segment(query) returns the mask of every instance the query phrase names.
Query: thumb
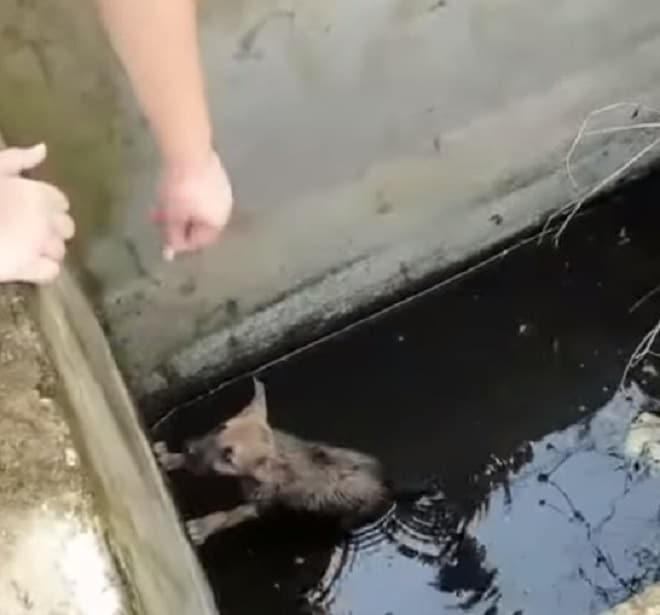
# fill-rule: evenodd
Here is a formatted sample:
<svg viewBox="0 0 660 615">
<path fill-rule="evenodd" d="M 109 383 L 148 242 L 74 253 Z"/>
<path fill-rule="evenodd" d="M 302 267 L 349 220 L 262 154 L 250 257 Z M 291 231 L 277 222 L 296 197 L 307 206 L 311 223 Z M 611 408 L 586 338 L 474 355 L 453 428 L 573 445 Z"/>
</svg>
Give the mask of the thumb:
<svg viewBox="0 0 660 615">
<path fill-rule="evenodd" d="M 24 171 L 29 170 L 41 164 L 46 157 L 47 151 L 46 145 L 42 143 L 32 147 L 26 148 L 8 148 L 0 151 L 0 174 L 9 175 L 16 175 Z"/>
</svg>

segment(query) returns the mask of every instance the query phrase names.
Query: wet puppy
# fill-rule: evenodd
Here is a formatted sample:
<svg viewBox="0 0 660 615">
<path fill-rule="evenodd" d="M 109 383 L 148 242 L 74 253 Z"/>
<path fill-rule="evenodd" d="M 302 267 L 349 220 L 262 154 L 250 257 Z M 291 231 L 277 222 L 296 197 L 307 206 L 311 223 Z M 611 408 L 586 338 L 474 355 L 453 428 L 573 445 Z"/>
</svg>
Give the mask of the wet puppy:
<svg viewBox="0 0 660 615">
<path fill-rule="evenodd" d="M 212 473 L 239 478 L 245 503 L 229 511 L 220 511 L 187 522 L 187 529 L 194 544 L 201 545 L 212 534 L 258 517 L 276 508 L 335 517 L 346 530 L 376 517 L 393 500 L 381 466 L 375 458 L 356 451 L 303 440 L 293 435 L 273 429 L 269 425 L 264 385 L 255 379 L 255 394 L 252 400 L 240 413 L 201 438 L 187 442 L 182 453 L 170 453 L 162 441 L 153 447 L 164 470 L 185 469 L 195 473 Z"/>
</svg>

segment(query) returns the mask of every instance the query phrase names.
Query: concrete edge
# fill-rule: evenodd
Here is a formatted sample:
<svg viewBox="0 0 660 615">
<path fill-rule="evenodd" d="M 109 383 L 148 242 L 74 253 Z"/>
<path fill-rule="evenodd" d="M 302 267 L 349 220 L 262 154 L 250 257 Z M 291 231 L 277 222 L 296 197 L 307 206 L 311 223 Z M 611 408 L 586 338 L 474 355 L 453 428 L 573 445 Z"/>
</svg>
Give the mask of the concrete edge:
<svg viewBox="0 0 660 615">
<path fill-rule="evenodd" d="M 37 318 L 47 341 L 70 404 L 70 422 L 82 458 L 92 478 L 103 522 L 107 524 L 109 542 L 131 592 L 137 612 L 142 615 L 218 615 L 215 603 L 204 574 L 180 524 L 176 510 L 140 425 L 137 413 L 121 377 L 106 339 L 94 314 L 77 283 L 68 272 L 64 272 L 55 284 L 42 290 L 38 295 Z"/>
<path fill-rule="evenodd" d="M 660 585 L 656 584 L 649 587 L 628 600 L 605 612 L 601 615 L 660 615 Z"/>
<path fill-rule="evenodd" d="M 497 108 L 446 134 L 446 147 L 435 171 L 428 169 L 419 176 L 424 184 L 426 173 L 437 172 L 439 177 L 422 190 L 415 205 L 428 210 L 417 230 L 429 243 L 416 253 L 422 261 L 433 260 L 450 237 L 474 208 L 482 210 L 484 227 L 493 226 L 487 219 L 514 192 L 524 191 L 532 200 L 535 196 L 530 184 L 547 184 L 546 177 L 553 176 L 556 192 L 545 190 L 546 213 L 564 205 L 571 195 L 563 166 L 565 156 L 586 114 L 606 104 L 629 100 L 652 106 L 660 97 L 656 73 L 625 83 L 616 76 L 637 66 L 655 67 L 655 42 L 645 40 L 630 53 L 611 62 L 567 75 L 546 90 L 542 89 Z M 261 362 L 259 349 L 267 346 L 258 334 L 244 341 L 243 332 L 270 320 L 263 315 L 279 300 L 294 306 L 293 293 L 306 296 L 318 306 L 324 330 L 331 330 L 337 326 L 331 314 L 336 304 L 351 301 L 353 310 L 368 310 L 373 301 L 365 296 L 364 278 L 346 275 L 344 279 L 356 287 L 350 289 L 338 281 L 336 296 L 324 296 L 314 290 L 323 286 L 332 293 L 329 277 L 341 280 L 338 269 L 351 270 L 359 257 L 365 272 L 384 255 L 391 258 L 393 269 L 373 287 L 386 284 L 389 296 L 405 289 L 409 281 L 398 274 L 399 264 L 405 269 L 417 268 L 417 262 L 396 264 L 396 253 L 402 243 L 410 242 L 413 229 L 391 236 L 390 245 L 382 251 L 373 244 L 350 251 L 350 257 L 339 255 L 307 274 L 303 271 L 287 280 L 285 294 L 278 294 L 274 284 L 263 292 L 252 290 L 253 297 L 241 303 L 241 315 L 223 314 L 218 310 L 212 323 L 182 327 L 186 335 L 172 334 L 157 352 L 131 353 L 126 333 L 135 330 L 130 324 L 132 306 L 161 306 L 164 297 L 157 284 L 146 284 L 139 278 L 113 296 L 122 306 L 116 319 L 109 315 L 108 326 L 122 364 L 131 367 L 132 375 L 126 374 L 132 389 L 156 413 L 169 403 L 163 392 L 186 388 L 201 390 L 204 372 L 217 382 L 236 372 L 236 365 L 251 369 Z M 591 162 L 585 173 L 575 169 L 581 185 L 593 185 L 613 169 L 612 164 L 623 163 L 658 135 L 636 130 L 613 135 L 610 140 L 591 139 L 579 147 L 577 153 L 592 150 Z M 281 346 L 286 346 L 289 332 L 309 341 L 318 335 L 314 307 L 300 314 L 283 307 L 279 313 L 288 319 L 279 322 Z M 369 171 L 375 188 L 395 168 L 397 160 L 376 162 Z M 187 319 L 201 303 L 182 301 L 176 318 Z M 638 122 L 618 111 L 609 120 L 621 126 Z M 519 211 L 503 211 L 506 224 L 507 216 L 525 215 L 525 203 L 519 204 Z M 205 354 L 216 368 L 209 368 L 207 361 L 194 362 Z M 474 245 L 467 248 L 467 255 L 486 246 Z M 371 199 L 371 188 L 365 188 L 361 198 Z M 415 199 L 414 191 L 406 189 L 400 194 Z M 312 335 L 306 337 L 303 330 L 311 323 Z M 332 195 L 342 199 L 343 185 Z M 270 344 L 272 331 L 265 331 L 264 336 Z M 307 203 L 306 197 L 297 204 L 303 209 Z M 171 278 L 155 276 L 165 284 Z M 433 238 L 428 227 L 438 228 Z M 212 301 L 205 311 L 218 307 Z M 472 170 L 472 175 L 464 175 L 465 168 Z M 437 209 L 429 204 L 438 199 Z M 453 168 L 457 179 L 451 181 Z M 422 244 L 418 236 L 411 240 Z M 254 327 L 246 325 L 252 319 Z"/>
<path fill-rule="evenodd" d="M 360 259 L 312 280 L 270 305 L 249 315 L 234 325 L 205 336 L 175 353 L 157 370 L 136 386 L 149 419 L 156 418 L 167 408 L 214 384 L 240 373 L 251 370 L 296 346 L 303 346 L 342 327 L 357 313 L 368 314 L 393 300 L 461 268 L 462 264 L 507 242 L 541 224 L 546 217 L 565 205 L 568 195 L 564 170 L 547 169 L 518 186 L 512 186 L 508 192 L 481 207 L 471 208 L 461 226 L 453 235 L 440 238 L 435 228 L 428 228 L 408 240 L 367 255 Z M 608 192 L 649 172 L 660 162 L 660 153 L 640 161 L 623 179 L 608 186 Z M 576 162 L 576 172 L 592 170 L 602 150 L 589 152 Z M 635 150 L 636 142 L 609 146 L 623 159 Z"/>
<path fill-rule="evenodd" d="M 129 593 L 112 556 L 98 512 L 86 471 L 77 454 L 67 419 L 66 400 L 61 393 L 61 383 L 34 314 L 34 291 L 23 283 L 0 285 L 0 472 L 0 551 L 2 562 L 0 577 L 0 605 L 4 614 L 52 613 L 54 608 L 71 615 L 87 615 L 96 606 L 99 615 L 131 615 L 133 611 Z"/>
</svg>

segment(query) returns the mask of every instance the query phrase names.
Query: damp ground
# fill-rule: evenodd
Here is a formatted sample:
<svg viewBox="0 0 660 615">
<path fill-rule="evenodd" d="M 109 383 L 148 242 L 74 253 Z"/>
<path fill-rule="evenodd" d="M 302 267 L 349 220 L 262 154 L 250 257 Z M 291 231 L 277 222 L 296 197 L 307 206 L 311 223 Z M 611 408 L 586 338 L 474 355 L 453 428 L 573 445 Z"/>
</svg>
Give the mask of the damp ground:
<svg viewBox="0 0 660 615">
<path fill-rule="evenodd" d="M 601 613 L 660 578 L 660 480 L 648 464 L 625 453 L 630 421 L 643 410 L 655 411 L 654 390 L 659 370 L 650 357 L 621 389 L 621 378 L 632 350 L 660 316 L 660 231 L 660 210 L 656 204 L 660 179 L 642 181 L 574 221 L 557 247 L 522 239 L 490 262 L 396 309 L 263 371 L 273 425 L 299 435 L 365 450 L 381 458 L 401 486 L 434 477 L 443 486 L 436 496 L 393 510 L 376 524 L 345 538 L 319 524 L 290 520 L 260 521 L 211 539 L 199 552 L 224 615 L 295 615 L 309 612 L 330 615 L 435 615 L 459 612 L 482 615 L 585 615 Z M 251 394 L 251 384 L 245 379 L 173 414 L 157 431 L 173 446 L 235 413 Z M 230 504 L 236 493 L 225 481 L 172 474 L 172 488 L 185 518 Z"/>
</svg>

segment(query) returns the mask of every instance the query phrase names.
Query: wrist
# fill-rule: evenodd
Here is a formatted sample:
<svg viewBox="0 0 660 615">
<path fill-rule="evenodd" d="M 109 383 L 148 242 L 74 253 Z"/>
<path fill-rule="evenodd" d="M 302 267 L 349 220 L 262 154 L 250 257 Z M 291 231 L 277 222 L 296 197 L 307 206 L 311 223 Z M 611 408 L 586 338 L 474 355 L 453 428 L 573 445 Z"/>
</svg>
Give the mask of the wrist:
<svg viewBox="0 0 660 615">
<path fill-rule="evenodd" d="M 170 176 L 185 176 L 207 168 L 213 160 L 217 158 L 217 154 L 210 142 L 203 144 L 198 144 L 193 147 L 179 148 L 175 150 L 163 151 L 161 155 L 161 160 L 163 168 Z"/>
<path fill-rule="evenodd" d="M 190 112 L 184 115 L 171 112 L 161 121 L 152 123 L 158 143 L 162 165 L 169 169 L 179 169 L 183 171 L 206 164 L 214 153 L 212 129 L 207 114 L 200 110 L 196 113 Z"/>
</svg>

